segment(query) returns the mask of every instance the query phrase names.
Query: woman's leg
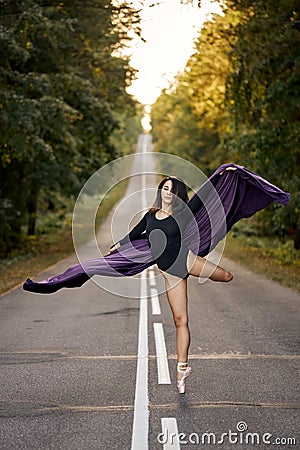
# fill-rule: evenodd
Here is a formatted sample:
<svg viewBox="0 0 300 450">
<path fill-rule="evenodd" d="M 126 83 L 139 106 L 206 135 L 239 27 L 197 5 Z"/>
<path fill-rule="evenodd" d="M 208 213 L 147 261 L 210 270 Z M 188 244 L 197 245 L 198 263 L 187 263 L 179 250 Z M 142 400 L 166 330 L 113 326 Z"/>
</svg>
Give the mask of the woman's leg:
<svg viewBox="0 0 300 450">
<path fill-rule="evenodd" d="M 233 277 L 231 273 L 201 257 L 194 254 L 193 252 L 189 251 L 187 259 L 187 267 L 189 274 L 198 277 L 204 278 L 208 278 L 214 281 L 228 282 L 232 280 Z"/>
<path fill-rule="evenodd" d="M 187 362 L 188 356 L 188 351 L 190 343 L 190 333 L 188 323 L 188 312 L 187 305 L 188 301 L 187 296 L 187 280 L 183 279 L 161 272 L 165 278 L 167 298 L 172 311 L 174 323 L 176 328 L 176 343 L 178 359 L 178 362 Z"/>
</svg>

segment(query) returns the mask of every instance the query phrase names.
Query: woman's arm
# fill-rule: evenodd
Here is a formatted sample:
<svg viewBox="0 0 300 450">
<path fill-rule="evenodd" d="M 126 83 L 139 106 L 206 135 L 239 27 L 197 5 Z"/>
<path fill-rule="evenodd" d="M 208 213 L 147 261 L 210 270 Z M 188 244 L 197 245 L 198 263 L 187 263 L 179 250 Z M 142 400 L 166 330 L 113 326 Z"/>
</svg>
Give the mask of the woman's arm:
<svg viewBox="0 0 300 450">
<path fill-rule="evenodd" d="M 195 193 L 188 202 L 187 205 L 194 215 L 203 205 L 203 202 L 199 196 Z"/>
<path fill-rule="evenodd" d="M 189 208 L 192 212 L 194 214 L 203 206 L 209 197 L 210 196 L 211 196 L 214 191 L 214 180 L 207 180 L 193 195 L 187 204 Z"/>
<path fill-rule="evenodd" d="M 114 251 L 120 247 L 121 247 L 121 246 L 120 242 L 115 243 L 117 244 L 113 244 L 110 248 L 108 253 L 110 253 Z"/>
<path fill-rule="evenodd" d="M 146 215 L 149 213 L 146 213 L 137 225 L 125 236 L 119 241 L 115 244 L 113 244 L 110 248 L 110 252 L 111 252 L 119 248 L 120 246 L 125 244 L 131 241 L 139 238 L 146 229 L 147 220 L 146 219 Z"/>
</svg>

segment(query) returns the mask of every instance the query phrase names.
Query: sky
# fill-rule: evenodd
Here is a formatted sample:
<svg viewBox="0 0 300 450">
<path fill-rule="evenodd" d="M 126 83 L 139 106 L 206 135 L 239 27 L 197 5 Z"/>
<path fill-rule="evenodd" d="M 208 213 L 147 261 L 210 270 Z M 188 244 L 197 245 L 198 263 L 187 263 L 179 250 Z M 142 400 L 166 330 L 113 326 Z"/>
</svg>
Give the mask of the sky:
<svg viewBox="0 0 300 450">
<path fill-rule="evenodd" d="M 205 19 L 210 17 L 212 12 L 221 13 L 221 9 L 218 1 L 210 0 L 201 0 L 201 7 L 198 6 L 199 0 L 149 0 L 145 0 L 141 15 L 141 22 L 142 34 L 146 42 L 134 40 L 129 51 L 131 55 L 131 65 L 138 70 L 137 78 L 128 89 L 129 93 L 133 95 L 139 102 L 145 105 L 150 105 L 154 103 L 163 88 L 167 88 L 178 72 L 183 71 L 189 57 L 193 52 L 193 41 L 197 37 Z M 138 9 L 141 3 L 137 0 L 131 1 Z"/>
</svg>

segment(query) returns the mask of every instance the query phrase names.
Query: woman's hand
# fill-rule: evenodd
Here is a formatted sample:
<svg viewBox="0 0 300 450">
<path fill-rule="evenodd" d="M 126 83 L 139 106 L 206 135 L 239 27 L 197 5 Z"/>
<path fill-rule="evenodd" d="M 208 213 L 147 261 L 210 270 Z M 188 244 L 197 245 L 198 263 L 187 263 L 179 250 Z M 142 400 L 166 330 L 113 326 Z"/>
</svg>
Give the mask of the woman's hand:
<svg viewBox="0 0 300 450">
<path fill-rule="evenodd" d="M 114 246 L 110 248 L 107 254 L 108 255 L 119 248 L 120 246 L 121 248 L 121 245 L 118 241 L 118 243 L 114 245 Z"/>
</svg>

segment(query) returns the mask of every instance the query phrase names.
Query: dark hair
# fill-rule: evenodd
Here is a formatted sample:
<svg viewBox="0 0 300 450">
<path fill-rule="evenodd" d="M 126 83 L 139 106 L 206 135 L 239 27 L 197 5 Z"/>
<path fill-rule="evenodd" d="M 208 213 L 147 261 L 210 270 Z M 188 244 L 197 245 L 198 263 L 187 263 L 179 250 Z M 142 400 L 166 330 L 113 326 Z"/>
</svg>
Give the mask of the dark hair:
<svg viewBox="0 0 300 450">
<path fill-rule="evenodd" d="M 171 191 L 174 195 L 172 199 L 172 209 L 173 215 L 179 214 L 184 208 L 183 202 L 187 204 L 188 198 L 187 187 L 182 179 L 174 176 L 170 176 L 161 180 L 158 186 L 156 199 L 153 205 L 148 212 L 151 214 L 155 214 L 162 206 L 161 191 L 165 183 L 170 180 L 172 181 L 172 189 Z"/>
</svg>

